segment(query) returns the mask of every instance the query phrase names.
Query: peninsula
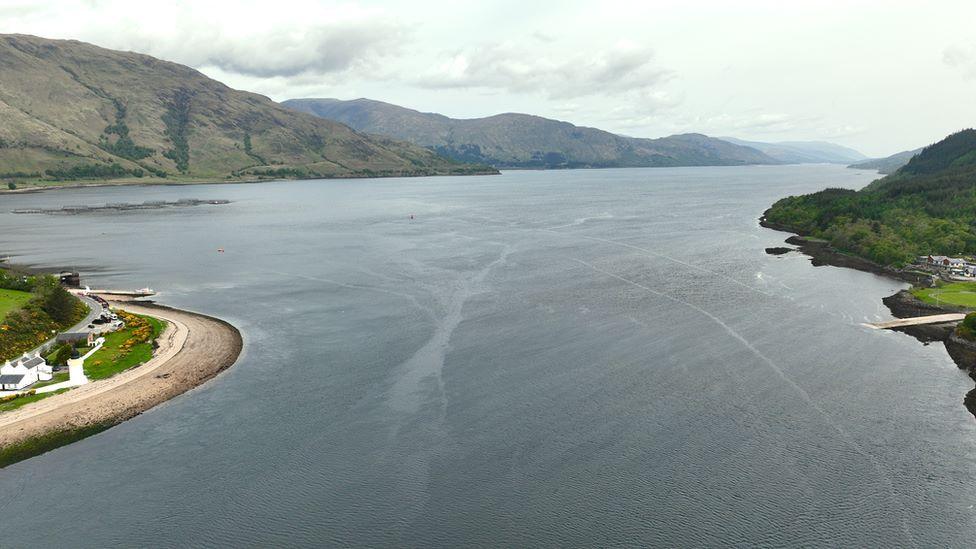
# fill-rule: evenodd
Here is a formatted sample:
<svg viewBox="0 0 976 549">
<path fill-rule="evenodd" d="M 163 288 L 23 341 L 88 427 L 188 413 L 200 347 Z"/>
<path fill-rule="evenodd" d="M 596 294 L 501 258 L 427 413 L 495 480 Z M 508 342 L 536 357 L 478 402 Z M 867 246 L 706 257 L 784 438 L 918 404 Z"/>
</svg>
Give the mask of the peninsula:
<svg viewBox="0 0 976 549">
<path fill-rule="evenodd" d="M 77 293 L 90 308 L 77 325 L 39 348 L 3 367 L 13 375 L 0 376 L 0 381 L 13 383 L 0 396 L 0 468 L 103 431 L 205 382 L 235 363 L 243 348 L 241 333 L 226 321 L 137 299 L 122 292 L 98 294 Z M 3 312 L 5 326 L 18 318 L 34 316 L 11 305 Z M 35 307 L 37 298 L 22 297 L 19 306 Z M 10 356 L 13 347 L 7 345 L 2 351 Z M 66 368 L 58 369 L 58 362 L 66 362 Z"/>
</svg>

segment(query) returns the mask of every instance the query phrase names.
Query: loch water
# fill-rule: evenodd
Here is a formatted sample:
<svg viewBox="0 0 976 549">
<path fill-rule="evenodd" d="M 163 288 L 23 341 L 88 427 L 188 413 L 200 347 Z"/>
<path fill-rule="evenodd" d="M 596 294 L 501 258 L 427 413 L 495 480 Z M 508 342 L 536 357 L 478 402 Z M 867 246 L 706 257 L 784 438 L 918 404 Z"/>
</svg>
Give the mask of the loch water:
<svg viewBox="0 0 976 549">
<path fill-rule="evenodd" d="M 892 318 L 880 300 L 905 285 L 855 270 L 814 266 L 801 254 L 766 255 L 789 235 L 758 227 L 757 217 L 779 197 L 833 187 L 861 188 L 877 174 L 835 166 L 793 166 L 504 172 L 501 176 L 317 181 L 189 186 L 107 187 L 0 196 L 0 256 L 37 267 L 78 269 L 91 287 L 157 289 L 159 302 L 221 317 L 240 327 L 246 350 L 234 367 L 208 383 L 106 432 L 0 470 L 0 547 L 570 546 L 970 546 L 976 526 L 976 423 L 961 403 L 973 382 L 951 362 L 940 343 L 926 346 L 903 334 L 866 329 L 861 322 Z M 180 199 L 229 199 L 231 204 L 70 215 L 13 215 L 12 209 Z"/>
</svg>

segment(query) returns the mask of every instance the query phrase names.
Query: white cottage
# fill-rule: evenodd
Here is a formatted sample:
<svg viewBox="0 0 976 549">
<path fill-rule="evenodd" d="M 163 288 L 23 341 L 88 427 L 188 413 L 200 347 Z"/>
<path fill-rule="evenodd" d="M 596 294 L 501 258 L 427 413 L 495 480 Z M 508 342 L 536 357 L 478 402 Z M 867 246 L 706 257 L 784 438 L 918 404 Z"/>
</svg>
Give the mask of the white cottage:
<svg viewBox="0 0 976 549">
<path fill-rule="evenodd" d="M 32 357 L 26 354 L 13 362 L 7 361 L 0 369 L 0 390 L 22 390 L 39 381 L 47 381 L 53 378 L 53 370 L 39 354 Z"/>
</svg>

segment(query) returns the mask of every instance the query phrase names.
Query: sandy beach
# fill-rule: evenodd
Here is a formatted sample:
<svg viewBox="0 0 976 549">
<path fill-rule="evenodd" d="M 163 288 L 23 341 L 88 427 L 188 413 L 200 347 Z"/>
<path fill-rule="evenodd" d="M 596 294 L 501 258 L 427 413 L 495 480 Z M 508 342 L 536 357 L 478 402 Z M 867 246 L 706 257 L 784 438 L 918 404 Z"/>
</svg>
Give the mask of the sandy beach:
<svg viewBox="0 0 976 549">
<path fill-rule="evenodd" d="M 211 317 L 145 302 L 125 301 L 109 295 L 103 296 L 118 307 L 133 313 L 153 316 L 166 320 L 168 324 L 158 341 L 158 347 L 152 359 L 139 366 L 108 379 L 97 381 L 5 414 L 0 414 L 0 449 L 40 436 L 98 425 L 120 423 L 205 382 L 235 363 L 244 345 L 239 331 L 228 323 Z"/>
</svg>

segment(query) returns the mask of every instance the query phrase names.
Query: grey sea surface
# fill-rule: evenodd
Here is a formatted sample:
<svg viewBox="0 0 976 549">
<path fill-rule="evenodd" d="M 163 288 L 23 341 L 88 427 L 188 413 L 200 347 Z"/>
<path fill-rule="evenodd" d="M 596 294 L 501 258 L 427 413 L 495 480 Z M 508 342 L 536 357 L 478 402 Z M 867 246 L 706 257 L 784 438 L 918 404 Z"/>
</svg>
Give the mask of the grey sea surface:
<svg viewBox="0 0 976 549">
<path fill-rule="evenodd" d="M 0 547 L 563 546 L 972 546 L 976 524 L 976 423 L 961 403 L 973 382 L 953 364 L 940 344 L 925 346 L 904 334 L 866 329 L 861 322 L 892 318 L 880 300 L 905 285 L 874 275 L 832 267 L 815 267 L 801 254 L 765 255 L 789 235 L 758 227 L 757 218 L 776 198 L 832 187 L 861 188 L 877 175 L 834 165 L 505 172 L 502 176 L 290 182 L 193 186 L 107 187 L 0 196 L 0 256 L 37 267 L 77 267 L 92 287 L 157 289 L 159 302 L 222 317 L 242 329 L 246 349 L 235 367 L 204 385 L 102 434 L 0 470 Z M 221 197 L 232 204 L 72 215 L 15 215 L 10 209 Z"/>
</svg>

